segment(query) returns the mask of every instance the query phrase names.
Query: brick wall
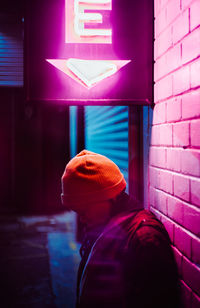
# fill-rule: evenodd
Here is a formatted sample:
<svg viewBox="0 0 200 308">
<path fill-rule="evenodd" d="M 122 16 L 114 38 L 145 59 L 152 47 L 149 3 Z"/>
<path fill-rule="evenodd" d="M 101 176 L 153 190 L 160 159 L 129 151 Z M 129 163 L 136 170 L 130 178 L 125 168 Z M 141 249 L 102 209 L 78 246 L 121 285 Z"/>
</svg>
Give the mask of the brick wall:
<svg viewBox="0 0 200 308">
<path fill-rule="evenodd" d="M 155 99 L 155 107 L 153 113 L 153 121 L 150 151 L 149 172 L 149 196 L 151 209 L 162 221 L 166 227 L 171 238 L 181 278 L 181 282 L 184 301 L 187 308 L 195 308 L 200 307 L 200 0 L 154 0 L 155 4 L 155 71 L 154 75 L 155 85 L 154 91 Z"/>
</svg>

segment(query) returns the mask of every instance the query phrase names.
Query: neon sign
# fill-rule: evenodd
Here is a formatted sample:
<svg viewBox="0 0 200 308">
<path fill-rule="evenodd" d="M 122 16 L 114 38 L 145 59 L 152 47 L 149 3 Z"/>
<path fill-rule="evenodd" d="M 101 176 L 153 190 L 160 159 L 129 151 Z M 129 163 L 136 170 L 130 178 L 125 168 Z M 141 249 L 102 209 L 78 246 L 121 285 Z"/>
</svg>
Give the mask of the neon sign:
<svg viewBox="0 0 200 308">
<path fill-rule="evenodd" d="M 111 44 L 107 47 L 112 48 L 112 30 L 109 26 L 109 22 L 108 21 L 112 7 L 111 2 L 113 0 L 65 0 L 65 43 L 78 44 Z M 89 59 L 73 58 L 71 57 L 67 59 L 47 59 L 47 61 L 74 80 L 88 89 L 89 89 L 96 85 L 101 81 L 113 75 L 121 68 L 130 62 L 130 60 L 115 60 Z M 106 19 L 106 12 L 109 13 Z M 100 45 L 98 49 L 101 49 Z"/>
<path fill-rule="evenodd" d="M 102 24 L 104 24 L 103 19 L 103 14 L 99 13 L 99 11 L 111 11 L 112 7 L 111 4 L 111 0 L 65 0 L 65 31 L 66 29 L 65 36 L 65 42 L 68 43 L 112 43 L 112 29 L 108 28 L 102 28 Z"/>
<path fill-rule="evenodd" d="M 68 59 L 47 59 L 47 63 L 48 62 L 61 71 L 80 84 L 88 89 L 90 89 L 101 81 L 110 76 L 116 73 L 117 71 L 130 62 L 130 60 L 86 60 L 74 58 L 70 58 Z"/>
<path fill-rule="evenodd" d="M 88 60 L 76 59 L 72 58 L 67 60 L 67 66 L 71 71 L 78 78 L 89 88 L 93 86 L 98 82 L 104 79 L 109 76 L 113 75 L 117 70 L 117 68 L 116 64 L 106 61 L 99 60 L 95 60 L 91 61 L 92 60 Z"/>
</svg>

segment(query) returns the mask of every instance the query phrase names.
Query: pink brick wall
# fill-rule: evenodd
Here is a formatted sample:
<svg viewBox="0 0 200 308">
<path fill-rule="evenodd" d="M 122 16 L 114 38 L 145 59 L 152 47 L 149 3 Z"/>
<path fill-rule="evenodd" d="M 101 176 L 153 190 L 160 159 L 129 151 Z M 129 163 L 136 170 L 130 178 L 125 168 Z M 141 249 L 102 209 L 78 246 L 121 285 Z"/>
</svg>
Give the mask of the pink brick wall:
<svg viewBox="0 0 200 308">
<path fill-rule="evenodd" d="M 155 6 L 155 56 L 154 78 L 155 84 L 154 92 L 155 102 L 150 149 L 149 172 L 149 194 L 150 208 L 165 225 L 171 239 L 181 278 L 181 287 L 186 308 L 195 308 L 200 307 L 200 0 L 154 0 Z"/>
</svg>

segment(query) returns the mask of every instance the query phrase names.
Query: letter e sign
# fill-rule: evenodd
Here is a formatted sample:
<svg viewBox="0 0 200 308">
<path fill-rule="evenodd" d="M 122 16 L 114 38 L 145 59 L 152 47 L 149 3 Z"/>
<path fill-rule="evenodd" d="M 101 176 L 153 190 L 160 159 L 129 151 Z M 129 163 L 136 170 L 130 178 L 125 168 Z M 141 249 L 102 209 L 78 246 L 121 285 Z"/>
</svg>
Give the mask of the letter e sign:
<svg viewBox="0 0 200 308">
<path fill-rule="evenodd" d="M 81 43 L 98 44 L 96 43 L 105 44 L 112 44 L 112 29 L 104 25 L 104 17 L 106 11 L 111 11 L 112 7 L 111 2 L 113 0 L 65 0 L 65 43 Z"/>
</svg>

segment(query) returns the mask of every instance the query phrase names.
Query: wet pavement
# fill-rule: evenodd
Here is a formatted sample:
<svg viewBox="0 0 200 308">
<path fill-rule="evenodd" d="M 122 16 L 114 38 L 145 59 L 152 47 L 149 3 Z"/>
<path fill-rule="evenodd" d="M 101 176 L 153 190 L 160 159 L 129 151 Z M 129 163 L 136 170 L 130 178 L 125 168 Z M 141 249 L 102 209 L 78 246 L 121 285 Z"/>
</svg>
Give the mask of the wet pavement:
<svg viewBox="0 0 200 308">
<path fill-rule="evenodd" d="M 0 307 L 5 308 L 25 307 L 34 308 L 46 307 L 71 308 L 75 307 L 76 285 L 76 274 L 80 260 L 79 251 L 80 245 L 75 239 L 75 222 L 76 218 L 73 213 L 65 213 L 61 214 L 44 216 L 31 216 L 27 217 L 23 216 L 0 216 L 0 297 L 1 295 Z"/>
</svg>

